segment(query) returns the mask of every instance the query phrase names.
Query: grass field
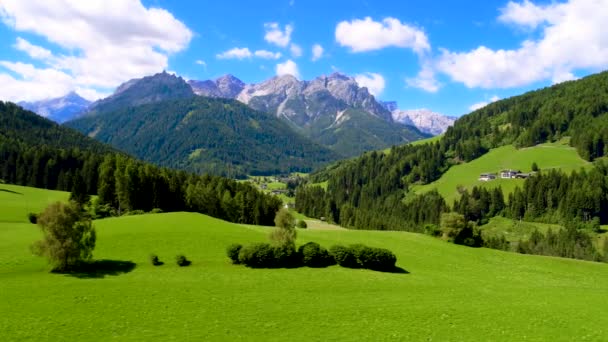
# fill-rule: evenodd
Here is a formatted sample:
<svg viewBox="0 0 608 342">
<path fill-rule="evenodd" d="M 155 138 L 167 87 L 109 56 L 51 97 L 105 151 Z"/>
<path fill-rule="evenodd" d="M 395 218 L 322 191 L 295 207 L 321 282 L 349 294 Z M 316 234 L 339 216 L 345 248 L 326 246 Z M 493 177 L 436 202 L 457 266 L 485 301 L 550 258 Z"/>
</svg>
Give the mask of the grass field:
<svg viewBox="0 0 608 342">
<path fill-rule="evenodd" d="M 37 213 L 41 212 L 48 204 L 60 200 L 66 200 L 70 197 L 68 192 L 55 191 L 5 184 L 0 184 L 0 222 L 28 222 L 27 215 L 29 212 Z"/>
<path fill-rule="evenodd" d="M 30 254 L 28 246 L 40 236 L 37 227 L 31 224 L 6 222 L 11 213 L 5 207 L 0 213 L 0 330 L 0 341 L 83 341 L 132 340 L 217 341 L 234 340 L 253 341 L 353 341 L 357 340 L 470 341 L 549 341 L 604 340 L 608 333 L 608 265 L 564 259 L 522 255 L 485 249 L 475 249 L 454 245 L 423 235 L 398 232 L 299 229 L 298 242 L 317 241 L 323 245 L 359 243 L 392 249 L 398 257 L 397 265 L 410 273 L 399 274 L 347 269 L 335 266 L 324 269 L 301 268 L 297 269 L 257 270 L 231 265 L 225 255 L 226 245 L 236 242 L 245 243 L 266 240 L 270 228 L 235 225 L 199 214 L 178 213 L 132 216 L 95 221 L 99 240 L 93 257 L 105 260 L 106 270 L 93 274 L 82 274 L 77 277 L 49 273 L 45 261 Z M 180 252 L 194 262 L 189 268 L 178 268 L 173 259 Z M 147 261 L 150 253 L 158 254 L 165 265 L 156 268 Z"/>
<path fill-rule="evenodd" d="M 468 163 L 453 166 L 438 180 L 427 185 L 412 187 L 416 193 L 423 193 L 436 188 L 450 205 L 459 195 L 457 190 L 459 186 L 469 189 L 476 185 L 490 188 L 501 186 L 506 197 L 517 186 L 523 184 L 523 180 L 507 179 L 498 179 L 487 182 L 477 181 L 480 173 L 497 173 L 503 169 L 516 169 L 526 172 L 530 172 L 532 163 L 536 162 L 541 170 L 560 169 L 569 172 L 591 164 L 582 159 L 573 148 L 567 145 L 566 140 L 555 143 L 543 144 L 528 148 L 516 149 L 511 145 L 501 147 L 492 150 L 483 156 Z"/>
</svg>

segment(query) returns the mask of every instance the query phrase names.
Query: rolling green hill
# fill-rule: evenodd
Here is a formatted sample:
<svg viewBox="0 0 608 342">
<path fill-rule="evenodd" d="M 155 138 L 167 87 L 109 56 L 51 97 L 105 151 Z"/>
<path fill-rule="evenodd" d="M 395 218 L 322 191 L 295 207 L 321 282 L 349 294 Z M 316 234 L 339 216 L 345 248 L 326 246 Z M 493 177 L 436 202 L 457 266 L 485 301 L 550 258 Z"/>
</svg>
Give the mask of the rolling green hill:
<svg viewBox="0 0 608 342">
<path fill-rule="evenodd" d="M 173 213 L 107 219 L 94 222 L 99 236 L 94 258 L 106 260 L 107 269 L 94 274 L 82 274 L 77 277 L 49 273 L 44 261 L 31 255 L 28 245 L 40 236 L 36 226 L 23 223 L 0 223 L 0 312 L 6 313 L 0 321 L 0 341 L 42 340 L 59 336 L 61 340 L 197 340 L 214 341 L 235 340 L 294 341 L 327 340 L 483 340 L 505 341 L 538 340 L 602 340 L 608 333 L 608 318 L 605 307 L 608 265 L 547 257 L 528 256 L 485 249 L 474 249 L 449 244 L 427 236 L 409 233 L 335 230 L 299 230 L 299 243 L 314 240 L 324 245 L 358 243 L 389 248 L 398 256 L 397 264 L 410 274 L 397 274 L 348 269 L 335 266 L 324 269 L 309 268 L 266 270 L 231 265 L 224 252 L 229 243 L 265 241 L 269 228 L 235 225 L 199 214 Z M 188 268 L 176 267 L 173 257 L 182 252 L 194 263 Z M 149 253 L 157 253 L 166 264 L 155 268 L 148 261 Z"/>
<path fill-rule="evenodd" d="M 532 163 L 536 162 L 540 170 L 557 169 L 568 172 L 579 169 L 584 166 L 591 167 L 591 163 L 580 158 L 575 149 L 567 145 L 566 139 L 559 142 L 542 144 L 528 148 L 516 149 L 511 145 L 496 148 L 476 159 L 469 162 L 451 167 L 440 179 L 425 185 L 413 187 L 414 193 L 423 193 L 435 189 L 451 204 L 459 195 L 458 188 L 470 189 L 474 186 L 482 186 L 488 188 L 502 187 L 505 197 L 514 190 L 516 186 L 521 186 L 524 181 L 519 179 L 498 179 L 487 182 L 478 181 L 480 173 L 495 173 L 499 175 L 500 170 L 509 169 L 515 169 L 524 172 L 530 172 Z"/>
<path fill-rule="evenodd" d="M 255 175 L 285 173 L 297 171 L 309 171 L 313 168 L 338 158 L 337 154 L 315 143 L 293 131 L 287 124 L 272 116 L 254 110 L 234 100 L 196 97 L 183 100 L 171 100 L 134 107 L 126 107 L 119 110 L 81 118 L 67 123 L 67 125 L 147 161 L 163 166 L 181 169 L 198 173 L 208 173 L 233 177 L 243 177 L 249 174 Z"/>
<path fill-rule="evenodd" d="M 69 192 L 48 190 L 29 187 L 5 184 L 0 184 L 0 222 L 16 222 L 23 223 L 28 222 L 27 215 L 30 213 L 39 213 L 51 203 L 58 201 L 67 201 L 69 197 Z"/>
</svg>

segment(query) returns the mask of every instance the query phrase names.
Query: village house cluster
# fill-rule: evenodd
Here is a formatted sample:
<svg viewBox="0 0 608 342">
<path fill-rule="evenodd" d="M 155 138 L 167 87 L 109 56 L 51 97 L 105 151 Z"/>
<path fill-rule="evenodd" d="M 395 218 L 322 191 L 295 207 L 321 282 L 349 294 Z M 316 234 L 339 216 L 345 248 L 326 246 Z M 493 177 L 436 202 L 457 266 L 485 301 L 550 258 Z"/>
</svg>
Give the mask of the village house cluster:
<svg viewBox="0 0 608 342">
<path fill-rule="evenodd" d="M 535 172 L 523 173 L 519 170 L 514 170 L 508 169 L 510 170 L 502 170 L 499 174 L 501 179 L 525 179 L 536 173 Z M 478 179 L 480 181 L 491 181 L 497 179 L 498 175 L 495 173 L 481 173 Z"/>
</svg>

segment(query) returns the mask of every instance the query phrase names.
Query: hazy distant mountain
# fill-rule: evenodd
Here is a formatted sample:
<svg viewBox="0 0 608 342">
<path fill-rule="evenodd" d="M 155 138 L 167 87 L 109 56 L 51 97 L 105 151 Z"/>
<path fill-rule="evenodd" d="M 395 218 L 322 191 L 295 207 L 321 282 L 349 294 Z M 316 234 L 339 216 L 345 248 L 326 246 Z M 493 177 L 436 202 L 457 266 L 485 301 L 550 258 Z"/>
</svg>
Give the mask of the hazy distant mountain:
<svg viewBox="0 0 608 342">
<path fill-rule="evenodd" d="M 246 85 L 235 77 L 228 75 L 214 81 L 189 81 L 195 93 L 206 96 L 235 98 L 253 108 L 277 116 L 305 135 L 345 156 L 353 156 L 369 150 L 376 150 L 426 137 L 415 128 L 393 122 L 391 113 L 375 100 L 374 96 L 370 94 L 367 88 L 359 86 L 354 78 L 337 73 L 327 76 L 322 76 L 310 81 L 301 81 L 290 75 L 278 76 L 257 84 Z"/>
<path fill-rule="evenodd" d="M 72 119 L 76 117 L 87 109 L 91 102 L 81 97 L 75 92 L 71 92 L 62 97 L 32 102 L 19 102 L 18 104 L 24 108 L 56 122 L 61 123 Z"/>
<path fill-rule="evenodd" d="M 380 102 L 386 109 L 391 111 L 393 120 L 400 123 L 417 127 L 422 132 L 433 135 L 439 135 L 445 132 L 448 127 L 452 126 L 457 118 L 440 114 L 427 109 L 400 110 L 396 101 L 385 101 Z"/>
</svg>

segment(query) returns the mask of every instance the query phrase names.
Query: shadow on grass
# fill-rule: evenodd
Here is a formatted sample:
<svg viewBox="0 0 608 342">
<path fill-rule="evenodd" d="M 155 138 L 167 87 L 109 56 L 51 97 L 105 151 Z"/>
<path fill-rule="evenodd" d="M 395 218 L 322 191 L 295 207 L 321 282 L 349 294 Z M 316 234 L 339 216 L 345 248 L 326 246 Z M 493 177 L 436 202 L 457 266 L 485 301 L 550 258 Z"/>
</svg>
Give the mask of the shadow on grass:
<svg viewBox="0 0 608 342">
<path fill-rule="evenodd" d="M 1 193 L 2 192 L 5 192 L 14 194 L 23 195 L 23 193 L 17 192 L 12 190 L 6 189 L 4 189 L 0 188 Z"/>
<path fill-rule="evenodd" d="M 116 276 L 130 272 L 134 270 L 137 265 L 133 262 L 129 261 L 111 260 L 107 260 L 98 260 L 86 263 L 80 266 L 74 270 L 65 274 L 65 275 L 82 279 L 99 278 L 103 278 L 106 276 Z"/>
<path fill-rule="evenodd" d="M 400 274 L 410 274 L 410 272 L 400 267 L 396 266 L 392 269 L 388 270 L 379 270 L 379 272 L 391 273 Z"/>
</svg>

